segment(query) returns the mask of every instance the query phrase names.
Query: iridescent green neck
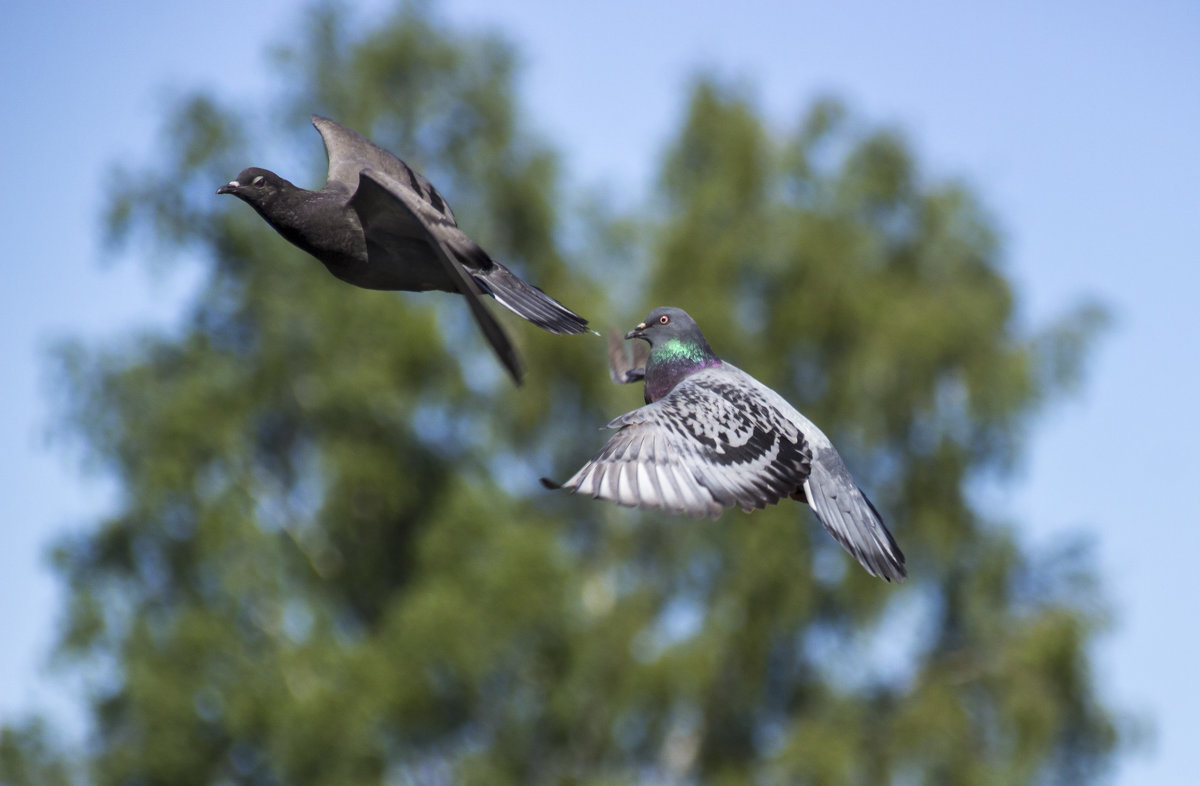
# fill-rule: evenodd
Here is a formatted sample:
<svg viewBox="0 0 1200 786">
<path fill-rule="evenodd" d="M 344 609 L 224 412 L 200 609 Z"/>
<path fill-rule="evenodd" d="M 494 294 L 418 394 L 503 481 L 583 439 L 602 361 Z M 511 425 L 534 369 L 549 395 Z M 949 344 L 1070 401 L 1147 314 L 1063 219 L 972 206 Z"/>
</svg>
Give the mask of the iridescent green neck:
<svg viewBox="0 0 1200 786">
<path fill-rule="evenodd" d="M 653 348 L 649 358 L 649 363 L 688 361 L 695 363 L 701 363 L 715 357 L 705 342 L 689 342 L 676 338 L 672 338 L 664 343 Z"/>
<path fill-rule="evenodd" d="M 647 360 L 644 391 L 647 404 L 663 397 L 682 379 L 695 371 L 720 365 L 721 361 L 715 355 L 705 340 L 701 337 L 698 341 L 689 341 L 672 338 L 661 344 L 654 346 Z"/>
</svg>

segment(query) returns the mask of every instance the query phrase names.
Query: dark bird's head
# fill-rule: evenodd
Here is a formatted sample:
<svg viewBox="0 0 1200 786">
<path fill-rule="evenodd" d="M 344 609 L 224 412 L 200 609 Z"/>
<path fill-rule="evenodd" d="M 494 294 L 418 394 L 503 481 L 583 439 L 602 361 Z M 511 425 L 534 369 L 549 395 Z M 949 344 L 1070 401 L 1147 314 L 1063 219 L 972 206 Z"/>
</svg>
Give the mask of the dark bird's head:
<svg viewBox="0 0 1200 786">
<path fill-rule="evenodd" d="M 271 171 L 255 167 L 251 167 L 243 170 L 236 178 L 218 189 L 216 194 L 233 194 L 257 209 L 272 202 L 276 197 L 286 189 L 294 186 Z"/>
<path fill-rule="evenodd" d="M 649 343 L 651 350 L 646 364 L 645 395 L 647 402 L 652 402 L 665 395 L 679 380 L 696 371 L 720 365 L 720 361 L 712 350 L 695 321 L 683 310 L 672 307 L 660 307 L 652 311 L 645 320 L 625 335 L 626 339 L 643 339 Z"/>
</svg>

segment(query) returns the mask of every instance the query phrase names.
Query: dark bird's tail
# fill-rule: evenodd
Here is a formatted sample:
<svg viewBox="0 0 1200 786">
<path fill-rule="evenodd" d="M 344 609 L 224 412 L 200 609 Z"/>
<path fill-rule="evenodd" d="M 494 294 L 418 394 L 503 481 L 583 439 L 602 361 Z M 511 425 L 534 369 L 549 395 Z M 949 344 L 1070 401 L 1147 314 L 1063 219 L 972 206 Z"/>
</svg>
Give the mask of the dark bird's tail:
<svg viewBox="0 0 1200 786">
<path fill-rule="evenodd" d="M 588 332 L 588 321 L 572 311 L 536 287 L 525 282 L 501 264 L 493 262 L 493 266 L 483 272 L 470 271 L 478 284 L 501 304 L 528 321 L 549 332 L 559 334 L 578 334 Z"/>
</svg>

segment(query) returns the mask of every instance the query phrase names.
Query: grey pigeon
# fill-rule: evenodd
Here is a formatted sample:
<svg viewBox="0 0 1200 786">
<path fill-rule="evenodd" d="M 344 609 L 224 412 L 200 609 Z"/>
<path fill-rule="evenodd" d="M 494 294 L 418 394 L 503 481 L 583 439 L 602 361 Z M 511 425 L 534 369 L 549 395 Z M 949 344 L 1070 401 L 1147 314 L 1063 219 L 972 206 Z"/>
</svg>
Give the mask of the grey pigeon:
<svg viewBox="0 0 1200 786">
<path fill-rule="evenodd" d="M 439 290 L 463 295 L 481 329 L 516 382 L 521 382 L 522 364 L 505 331 L 480 301 L 480 292 L 491 295 L 503 305 L 539 327 L 553 333 L 587 333 L 587 321 L 491 258 L 459 228 L 451 208 L 430 182 L 397 157 L 335 121 L 314 115 L 312 121 L 324 140 L 329 164 L 327 183 L 318 191 L 303 190 L 268 170 L 251 167 L 217 190 L 217 194 L 233 194 L 251 206 L 283 237 L 321 261 L 336 278 L 366 289 L 420 291 Z"/>
<path fill-rule="evenodd" d="M 727 507 L 737 506 L 749 512 L 788 497 L 808 503 L 826 529 L 872 574 L 892 582 L 906 578 L 905 558 L 874 506 L 859 488 L 826 435 L 770 388 L 715 355 L 692 317 L 678 308 L 658 308 L 624 337 L 648 341 L 651 350 L 644 371 L 645 406 L 612 420 L 607 427 L 618 431 L 600 451 L 560 487 L 572 492 L 615 501 L 620 505 L 717 518 Z M 614 380 L 629 370 L 613 362 L 610 351 L 610 365 Z"/>
</svg>

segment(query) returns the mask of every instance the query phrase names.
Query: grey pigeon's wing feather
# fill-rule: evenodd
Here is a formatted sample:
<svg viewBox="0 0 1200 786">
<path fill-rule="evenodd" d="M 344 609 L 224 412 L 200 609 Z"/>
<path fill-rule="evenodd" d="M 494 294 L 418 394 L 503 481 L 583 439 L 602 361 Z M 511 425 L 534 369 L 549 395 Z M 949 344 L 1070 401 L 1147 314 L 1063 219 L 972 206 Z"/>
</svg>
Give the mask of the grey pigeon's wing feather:
<svg viewBox="0 0 1200 786">
<path fill-rule="evenodd" d="M 367 237 L 423 237 L 457 292 L 464 296 L 477 323 L 515 381 L 520 384 L 523 373 L 522 363 L 510 340 L 498 322 L 482 303 L 480 291 L 474 280 L 457 260 L 446 240 L 448 232 L 461 233 L 454 225 L 452 219 L 439 212 L 404 183 L 382 172 L 364 170 L 360 175 L 358 188 L 349 204 L 357 213 Z"/>
<path fill-rule="evenodd" d="M 799 429 L 812 449 L 811 471 L 802 488 L 803 496 L 821 523 L 841 545 L 855 557 L 869 573 L 890 581 L 899 581 L 906 577 L 905 557 L 876 509 L 851 476 L 842 459 L 827 436 L 814 424 L 771 389 L 763 387 L 763 395 Z"/>
<path fill-rule="evenodd" d="M 873 575 L 892 581 L 900 581 L 906 577 L 905 558 L 898 545 L 883 523 L 878 511 L 854 481 L 835 449 L 830 445 L 817 447 L 814 452 L 811 474 L 804 486 L 804 494 L 817 517 L 838 542 L 848 551 Z"/>
<path fill-rule="evenodd" d="M 906 578 L 905 558 L 879 514 L 854 481 L 827 437 L 783 398 L 731 364 L 686 376 L 666 397 L 620 417 L 608 425 L 619 430 L 592 460 L 561 486 L 573 492 L 611 500 L 623 505 L 694 515 L 719 515 L 724 507 L 761 508 L 786 496 L 807 500 L 820 522 L 871 574 L 893 582 Z"/>
<path fill-rule="evenodd" d="M 698 372 L 684 379 L 666 397 L 612 421 L 608 427 L 619 429 L 599 453 L 561 487 L 578 493 L 611 500 L 623 505 L 700 516 L 719 516 L 724 507 L 762 508 L 796 492 L 809 474 L 810 449 L 798 428 L 780 414 L 762 393 L 765 388 L 745 375 L 729 375 L 718 368 Z"/>
<path fill-rule="evenodd" d="M 645 375 L 645 367 L 650 349 L 644 341 L 634 341 L 631 352 L 618 332 L 610 328 L 608 335 L 608 355 L 610 375 L 614 383 L 619 384 L 635 383 L 643 379 Z"/>
<path fill-rule="evenodd" d="M 457 226 L 455 217 L 449 205 L 429 181 L 396 156 L 352 130 L 332 120 L 314 114 L 311 119 L 314 126 L 320 133 L 325 144 L 329 165 L 326 188 L 335 188 L 352 195 L 358 187 L 360 173 L 364 170 L 373 170 L 405 184 L 437 213 L 448 219 L 450 225 Z"/>
</svg>

